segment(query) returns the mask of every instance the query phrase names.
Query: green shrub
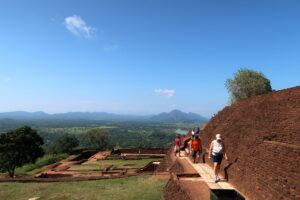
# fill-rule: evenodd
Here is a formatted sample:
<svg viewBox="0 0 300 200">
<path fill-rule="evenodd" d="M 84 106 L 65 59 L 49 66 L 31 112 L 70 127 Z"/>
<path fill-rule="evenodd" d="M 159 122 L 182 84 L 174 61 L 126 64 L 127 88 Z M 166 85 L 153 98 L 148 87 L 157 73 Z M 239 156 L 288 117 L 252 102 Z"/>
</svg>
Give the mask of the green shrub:
<svg viewBox="0 0 300 200">
<path fill-rule="evenodd" d="M 227 79 L 225 85 L 228 90 L 230 94 L 230 103 L 234 103 L 239 101 L 243 99 L 249 98 L 255 96 L 266 94 L 273 91 L 272 89 L 270 80 L 266 78 L 264 74 L 263 73 L 248 69 L 239 69 L 234 75 L 234 79 Z"/>
</svg>

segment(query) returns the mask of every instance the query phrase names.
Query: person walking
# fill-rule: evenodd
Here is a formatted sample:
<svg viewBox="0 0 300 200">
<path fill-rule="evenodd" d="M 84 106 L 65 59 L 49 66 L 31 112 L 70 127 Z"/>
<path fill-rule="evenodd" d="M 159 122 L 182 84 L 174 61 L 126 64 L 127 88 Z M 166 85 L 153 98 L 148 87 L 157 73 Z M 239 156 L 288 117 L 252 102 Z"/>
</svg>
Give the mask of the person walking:
<svg viewBox="0 0 300 200">
<path fill-rule="evenodd" d="M 180 158 L 180 152 L 181 138 L 179 134 L 177 134 L 174 142 L 175 143 L 174 152 L 176 157 L 177 151 L 178 153 Z"/>
<path fill-rule="evenodd" d="M 198 135 L 196 135 L 189 141 L 190 147 L 191 152 L 192 150 L 191 154 L 192 153 L 193 162 L 196 163 L 197 160 L 197 163 L 200 156 L 202 153 L 202 143 Z"/>
<path fill-rule="evenodd" d="M 218 175 L 219 174 L 221 163 L 224 155 L 225 160 L 227 160 L 227 157 L 225 145 L 224 140 L 223 142 L 221 134 L 216 134 L 216 139 L 211 142 L 209 152 L 208 158 L 213 160 L 214 164 L 215 182 L 221 181 Z"/>
</svg>

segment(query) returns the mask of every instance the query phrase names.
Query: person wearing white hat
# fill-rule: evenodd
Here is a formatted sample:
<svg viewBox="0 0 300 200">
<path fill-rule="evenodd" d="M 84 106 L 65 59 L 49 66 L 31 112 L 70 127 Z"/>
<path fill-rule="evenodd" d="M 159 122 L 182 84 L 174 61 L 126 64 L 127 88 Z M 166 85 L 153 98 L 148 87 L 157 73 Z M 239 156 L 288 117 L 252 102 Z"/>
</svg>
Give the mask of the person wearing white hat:
<svg viewBox="0 0 300 200">
<path fill-rule="evenodd" d="M 220 170 L 221 163 L 224 155 L 226 161 L 227 159 L 227 157 L 225 145 L 223 140 L 221 134 L 216 134 L 216 139 L 212 141 L 210 146 L 208 158 L 211 159 L 212 157 L 214 164 L 215 182 L 221 181 L 218 175 Z"/>
</svg>

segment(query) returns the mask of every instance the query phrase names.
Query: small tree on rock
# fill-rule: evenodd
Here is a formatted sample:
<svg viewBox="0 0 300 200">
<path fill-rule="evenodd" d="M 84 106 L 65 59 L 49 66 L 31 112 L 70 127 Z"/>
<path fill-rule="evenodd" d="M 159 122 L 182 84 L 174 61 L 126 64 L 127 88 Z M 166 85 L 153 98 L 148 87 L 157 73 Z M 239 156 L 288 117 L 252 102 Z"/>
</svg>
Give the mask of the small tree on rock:
<svg viewBox="0 0 300 200">
<path fill-rule="evenodd" d="M 272 92 L 272 89 L 269 78 L 268 80 L 263 73 L 254 71 L 255 70 L 243 69 L 239 69 L 234 75 L 234 79 L 227 79 L 225 85 L 231 96 L 230 98 L 230 102 L 231 104 L 247 98 L 264 94 L 271 92 Z"/>
<path fill-rule="evenodd" d="M 43 153 L 42 145 L 44 145 L 43 138 L 39 136 L 35 130 L 27 126 L 22 127 L 0 135 L 0 168 L 3 169 L 9 173 L 10 177 L 14 177 L 15 168 L 20 167 L 25 164 L 35 162 L 37 158 L 42 157 Z"/>
</svg>

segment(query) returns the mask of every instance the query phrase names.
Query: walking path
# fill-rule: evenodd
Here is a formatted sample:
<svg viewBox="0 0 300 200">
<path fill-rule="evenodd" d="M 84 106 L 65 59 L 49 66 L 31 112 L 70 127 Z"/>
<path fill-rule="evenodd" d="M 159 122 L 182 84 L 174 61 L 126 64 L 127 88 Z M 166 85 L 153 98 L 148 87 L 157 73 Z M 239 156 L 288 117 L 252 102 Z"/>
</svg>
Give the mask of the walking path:
<svg viewBox="0 0 300 200">
<path fill-rule="evenodd" d="M 215 175 L 212 167 L 206 163 L 193 163 L 190 158 L 186 156 L 185 151 L 181 151 L 181 157 L 177 157 L 177 158 L 184 168 L 184 171 L 187 172 L 191 173 L 191 170 L 200 175 L 200 177 L 185 177 L 179 178 L 179 185 L 180 183 L 182 189 L 189 195 L 190 199 L 195 200 L 201 199 L 205 200 L 209 200 L 210 198 L 210 190 L 217 189 L 223 189 L 227 190 L 228 189 L 235 190 L 241 194 L 244 195 L 235 188 L 225 179 L 221 175 L 221 180 L 215 184 L 214 179 Z M 245 195 L 243 196 L 247 199 L 248 199 Z"/>
<path fill-rule="evenodd" d="M 212 167 L 206 163 L 193 163 L 190 158 L 186 155 L 185 151 L 181 151 L 181 157 L 177 157 L 185 169 L 188 168 L 190 172 L 191 170 L 194 171 L 200 175 L 200 177 L 180 178 L 179 180 L 180 184 L 184 190 L 185 190 L 189 193 L 192 200 L 199 200 L 197 199 L 209 200 L 210 196 L 210 190 L 213 189 L 226 189 L 224 190 L 230 189 L 235 190 L 241 194 L 243 194 L 235 188 L 225 179 L 221 175 L 221 179 L 219 182 L 215 183 L 214 178 L 215 177 L 214 172 Z M 247 199 L 248 199 L 245 195 L 243 196 Z"/>
<path fill-rule="evenodd" d="M 235 189 L 232 185 L 222 178 L 221 181 L 220 181 L 216 183 L 214 181 L 214 172 L 212 168 L 206 163 L 195 163 L 197 164 L 192 163 L 190 159 L 187 157 L 181 157 L 178 159 L 183 159 L 187 160 L 192 167 L 198 172 L 201 177 L 200 179 L 193 179 L 196 181 L 202 181 L 206 183 L 210 189 Z"/>
</svg>

